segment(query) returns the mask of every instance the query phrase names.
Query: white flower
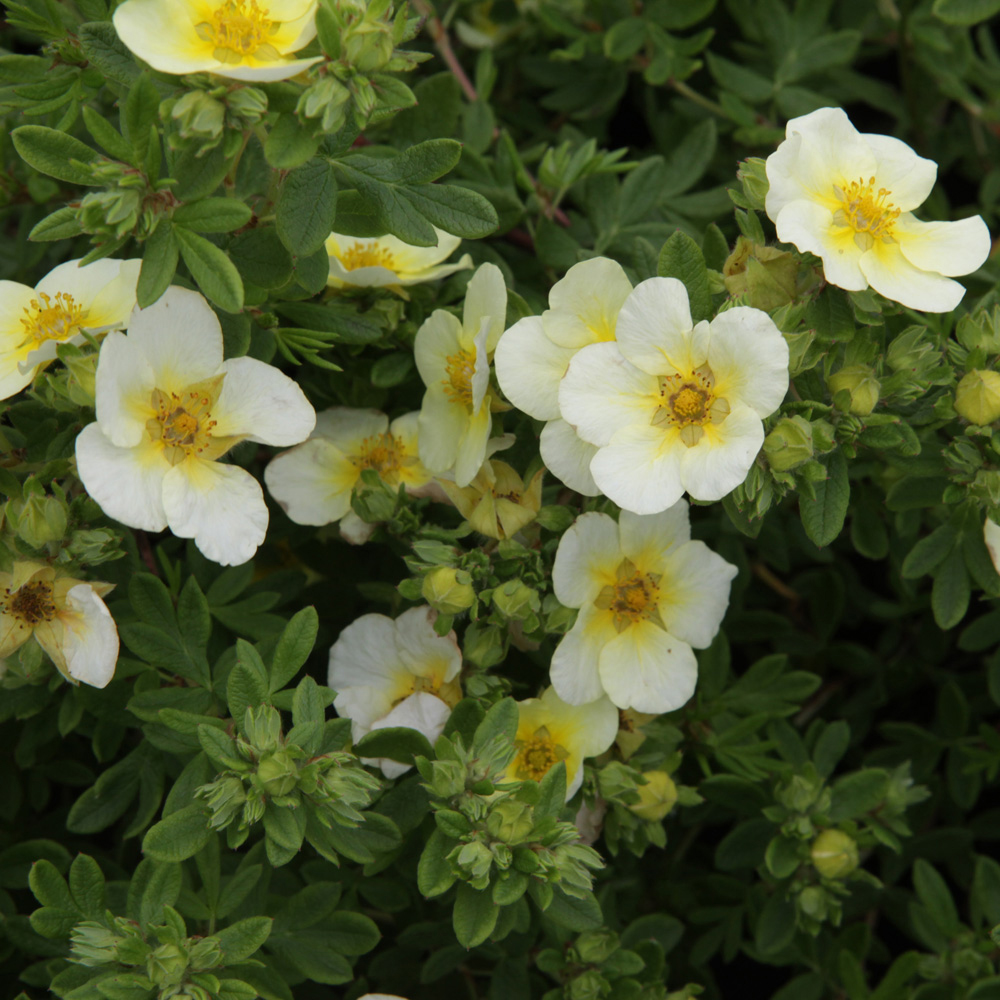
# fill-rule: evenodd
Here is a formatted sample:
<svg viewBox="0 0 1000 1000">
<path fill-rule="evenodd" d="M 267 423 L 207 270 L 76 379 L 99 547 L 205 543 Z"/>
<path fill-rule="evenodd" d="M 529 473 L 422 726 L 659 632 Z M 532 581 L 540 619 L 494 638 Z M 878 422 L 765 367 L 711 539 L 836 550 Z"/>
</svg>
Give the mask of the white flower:
<svg viewBox="0 0 1000 1000">
<path fill-rule="evenodd" d="M 598 447 L 589 469 L 600 490 L 624 509 L 642 514 L 658 513 L 673 505 L 686 492 L 698 500 L 718 500 L 742 483 L 764 441 L 762 419 L 778 408 L 788 388 L 788 348 L 783 336 L 765 312 L 740 306 L 693 326 L 685 285 L 673 278 L 651 278 L 639 284 L 624 303 L 617 322 L 616 342 L 586 346 L 574 356 L 559 388 L 561 412 L 583 440 Z"/>
<path fill-rule="evenodd" d="M 263 471 L 267 488 L 294 522 L 307 525 L 324 525 L 340 520 L 351 512 L 351 493 L 358 486 L 363 470 L 373 469 L 386 485 L 395 490 L 401 483 L 411 492 L 417 493 L 431 482 L 432 476 L 418 460 L 417 413 L 413 411 L 390 422 L 386 415 L 374 410 L 335 407 L 318 414 L 315 428 L 309 440 L 275 457 Z"/>
<path fill-rule="evenodd" d="M 0 663 L 32 637 L 50 657 L 61 674 L 73 683 L 82 682 L 98 688 L 104 688 L 114 675 L 119 646 L 118 634 L 114 621 L 102 599 L 114 586 L 106 583 L 88 583 L 67 577 L 58 577 L 52 568 L 35 562 L 14 562 L 13 573 L 0 573 Z"/>
<path fill-rule="evenodd" d="M 416 365 L 426 388 L 418 421 L 420 459 L 434 474 L 454 470 L 454 482 L 461 487 L 467 486 L 476 475 L 486 458 L 491 426 L 490 358 L 502 333 L 505 320 L 507 293 L 500 268 L 487 262 L 479 267 L 469 283 L 461 322 L 450 312 L 436 309 L 417 331 L 414 348 Z"/>
<path fill-rule="evenodd" d="M 472 267 L 472 259 L 467 253 L 454 263 L 441 263 L 462 243 L 460 238 L 435 228 L 438 244 L 432 247 L 419 247 L 408 244 L 391 235 L 368 238 L 359 238 L 332 233 L 325 242 L 330 261 L 330 275 L 328 281 L 329 286 L 387 287 L 406 286 L 433 280 Z"/>
<path fill-rule="evenodd" d="M 112 332 L 101 346 L 96 377 L 96 422 L 85 427 L 75 442 L 78 472 L 86 489 L 108 516 L 139 530 L 160 531 L 168 527 L 179 537 L 191 538 L 206 557 L 224 565 L 240 564 L 251 558 L 264 538 L 269 517 L 259 484 L 246 470 L 217 460 L 242 439 L 284 447 L 304 440 L 314 427 L 316 415 L 297 384 L 272 366 L 244 357 L 224 361 L 221 327 L 215 314 L 201 294 L 172 286 L 153 306 L 134 312 L 127 334 Z"/>
<path fill-rule="evenodd" d="M 765 163 L 770 187 L 766 199 L 766 213 L 776 224 L 778 239 L 822 257 L 826 281 L 849 290 L 862 290 L 870 286 L 884 296 L 916 310 L 946 312 L 958 305 L 966 289 L 949 278 L 976 270 L 988 256 L 991 243 L 987 227 L 979 215 L 955 222 L 921 222 L 911 214 L 929 195 L 936 178 L 937 164 L 919 156 L 902 141 L 885 135 L 858 133 L 842 110 L 825 108 L 787 122 L 786 138 Z"/>
<path fill-rule="evenodd" d="M 609 258 L 599 257 L 574 265 L 549 291 L 549 308 L 541 316 L 523 318 L 503 334 L 496 349 L 495 364 L 498 382 L 508 399 L 519 409 L 536 419 L 547 421 L 541 435 L 540 450 L 545 465 L 570 488 L 585 495 L 596 495 L 600 493 L 588 469 L 597 449 L 579 438 L 574 428 L 561 419 L 558 398 L 559 385 L 574 355 L 585 345 L 614 340 L 618 314 L 632 287 L 621 266 Z"/>
<path fill-rule="evenodd" d="M 579 706 L 607 695 L 618 708 L 658 714 L 678 709 L 690 699 L 696 685 L 697 665 L 692 648 L 706 648 L 717 633 L 729 601 L 730 585 L 738 570 L 699 541 L 691 541 L 687 504 L 682 500 L 668 510 L 653 516 L 638 516 L 623 511 L 619 523 L 601 513 L 584 513 L 561 538 L 553 569 L 554 593 L 563 605 L 581 610 L 573 627 L 556 648 L 551 667 L 551 683 L 561 699 Z"/>
<path fill-rule="evenodd" d="M 211 73 L 239 80 L 264 82 L 288 79 L 322 60 L 322 56 L 296 60 L 292 55 L 311 41 L 316 33 L 315 22 L 316 0 L 263 0 L 260 6 L 256 0 L 127 0 L 114 11 L 113 22 L 119 37 L 132 52 L 155 69 L 169 74 Z"/>
<path fill-rule="evenodd" d="M 550 686 L 539 697 L 517 702 L 519 718 L 515 740 L 516 754 L 506 769 L 506 779 L 528 779 L 540 781 L 556 762 L 564 761 L 566 768 L 566 802 L 577 792 L 583 780 L 583 760 L 603 754 L 614 742 L 618 729 L 618 711 L 608 699 L 603 697 L 581 705 L 567 704 Z"/>
<path fill-rule="evenodd" d="M 83 332 L 97 336 L 111 329 L 124 327 L 136 303 L 136 288 L 142 260 L 117 260 L 103 259 L 81 267 L 76 259 L 56 267 L 33 288 L 11 281 L 0 281 L 0 400 L 8 398 L 30 384 L 40 367 L 55 359 L 57 345 L 64 343 L 81 344 L 84 340 Z"/>
<path fill-rule="evenodd" d="M 986 517 L 984 524 L 984 539 L 990 558 L 997 573 L 1000 574 L 1000 526 L 989 517 Z"/>
<path fill-rule="evenodd" d="M 408 610 L 394 620 L 379 614 L 364 615 L 345 628 L 329 652 L 328 685 L 338 693 L 333 705 L 340 716 L 351 720 L 353 741 L 357 741 L 374 729 L 393 727 L 413 728 L 422 733 L 433 743 L 441 733 L 453 706 L 462 698 L 458 677 L 461 667 L 461 654 L 453 632 L 441 637 L 432 628 L 436 614 L 430 607 L 420 606 Z M 397 777 L 409 769 L 408 765 L 384 759 L 377 762 L 387 777 Z"/>
</svg>

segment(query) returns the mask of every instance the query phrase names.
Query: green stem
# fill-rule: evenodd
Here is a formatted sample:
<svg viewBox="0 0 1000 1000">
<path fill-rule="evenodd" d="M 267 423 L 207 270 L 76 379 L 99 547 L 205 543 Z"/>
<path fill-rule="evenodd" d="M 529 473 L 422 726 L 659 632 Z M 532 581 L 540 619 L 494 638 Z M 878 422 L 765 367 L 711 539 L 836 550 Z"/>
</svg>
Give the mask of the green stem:
<svg viewBox="0 0 1000 1000">
<path fill-rule="evenodd" d="M 729 120 L 730 116 L 721 105 L 711 100 L 679 80 L 671 79 L 668 83 L 675 91 L 694 103 L 718 116 Z"/>
</svg>

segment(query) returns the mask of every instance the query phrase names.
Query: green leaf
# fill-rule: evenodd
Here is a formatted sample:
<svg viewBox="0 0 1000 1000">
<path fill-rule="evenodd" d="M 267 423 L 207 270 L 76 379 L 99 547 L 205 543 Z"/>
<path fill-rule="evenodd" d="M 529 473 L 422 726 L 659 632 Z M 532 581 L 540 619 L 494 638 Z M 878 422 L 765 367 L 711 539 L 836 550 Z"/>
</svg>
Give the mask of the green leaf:
<svg viewBox="0 0 1000 1000">
<path fill-rule="evenodd" d="M 197 734 L 199 742 L 202 748 L 215 765 L 221 769 L 230 769 L 240 771 L 246 771 L 248 764 L 238 755 L 233 739 L 223 731 L 211 725 L 204 724 L 197 727 Z"/>
<path fill-rule="evenodd" d="M 290 620 L 282 632 L 273 655 L 270 673 L 269 691 L 273 693 L 285 687 L 306 662 L 314 646 L 318 630 L 318 617 L 315 607 L 309 606 L 298 611 Z"/>
<path fill-rule="evenodd" d="M 277 169 L 293 169 L 300 166 L 313 157 L 319 146 L 319 140 L 306 132 L 293 114 L 281 114 L 271 129 L 264 144 L 264 151 L 268 164 Z"/>
<path fill-rule="evenodd" d="M 932 591 L 932 608 L 935 621 L 940 629 L 950 629 L 959 623 L 966 614 L 971 594 L 971 586 L 964 557 L 960 548 L 954 548 L 935 573 Z"/>
<path fill-rule="evenodd" d="M 51 862 L 43 858 L 35 863 L 32 867 L 29 874 L 29 885 L 36 898 L 42 905 L 72 912 L 79 909 L 73 898 L 65 880 L 59 872 Z"/>
<path fill-rule="evenodd" d="M 476 890 L 466 883 L 461 883 L 458 888 L 453 911 L 453 927 L 458 943 L 468 949 L 483 943 L 495 928 L 500 909 L 494 905 L 491 893 L 485 890 Z"/>
<path fill-rule="evenodd" d="M 888 786 L 888 775 L 883 769 L 869 768 L 846 775 L 835 782 L 832 789 L 832 799 L 828 814 L 830 819 L 835 823 L 848 819 L 857 819 L 878 808 L 884 801 Z"/>
<path fill-rule="evenodd" d="M 431 224 L 444 231 L 466 239 L 482 239 L 494 232 L 500 223 L 497 214 L 491 202 L 478 192 L 458 184 L 434 184 L 405 189 L 405 197 Z"/>
<path fill-rule="evenodd" d="M 838 537 L 845 521 L 850 495 L 850 489 L 846 459 L 839 449 L 830 454 L 827 464 L 828 478 L 814 484 L 815 499 L 800 495 L 799 504 L 801 519 L 807 535 L 819 547 L 828 546 Z"/>
<path fill-rule="evenodd" d="M 131 86 L 141 73 L 132 54 L 119 38 L 113 24 L 109 21 L 95 21 L 81 25 L 77 32 L 83 53 L 90 64 L 98 69 L 108 79 L 126 86 Z"/>
<path fill-rule="evenodd" d="M 137 303 L 140 308 L 145 308 L 157 301 L 171 284 L 176 271 L 179 255 L 179 247 L 171 224 L 166 220 L 162 220 L 155 230 L 145 243 L 137 290 Z"/>
<path fill-rule="evenodd" d="M 570 896 L 555 886 L 551 902 L 544 912 L 544 918 L 557 925 L 579 933 L 600 927 L 604 921 L 600 906 L 595 896 L 589 893 L 582 897 Z"/>
<path fill-rule="evenodd" d="M 905 579 L 915 579 L 932 572 L 940 566 L 952 551 L 958 539 L 958 531 L 952 522 L 946 522 L 938 527 L 928 536 L 918 541 L 908 554 L 901 567 L 901 576 Z"/>
<path fill-rule="evenodd" d="M 178 862 L 191 857 L 203 848 L 210 837 L 215 835 L 209 826 L 203 807 L 199 804 L 192 804 L 176 811 L 150 828 L 143 840 L 142 848 L 144 853 L 153 860 L 169 862 Z"/>
<path fill-rule="evenodd" d="M 991 18 L 1000 12 L 1000 0 L 935 0 L 932 10 L 935 16 L 949 24 L 963 26 L 969 26 Z"/>
<path fill-rule="evenodd" d="M 206 239 L 182 227 L 175 226 L 173 230 L 180 248 L 181 255 L 192 276 L 208 299 L 227 312 L 236 313 L 243 309 L 244 294 L 242 280 L 236 268 L 224 252 Z"/>
<path fill-rule="evenodd" d="M 325 720 L 325 709 L 327 701 L 320 687 L 310 675 L 303 678 L 295 689 L 292 706 L 293 716 L 293 722 L 295 726 L 316 723 L 322 724 Z"/>
<path fill-rule="evenodd" d="M 417 883 L 420 893 L 428 898 L 439 896 L 450 888 L 458 878 L 446 857 L 455 845 L 455 841 L 445 836 L 439 829 L 434 829 L 427 841 L 419 859 L 417 873 Z"/>
<path fill-rule="evenodd" d="M 338 911 L 325 920 L 318 929 L 328 945 L 340 954 L 354 956 L 365 954 L 375 948 L 381 936 L 377 926 L 371 919 L 360 913 L 345 911 Z"/>
<path fill-rule="evenodd" d="M 85 918 L 96 920 L 102 919 L 106 908 L 105 879 L 97 862 L 88 855 L 80 854 L 72 863 L 69 875 L 69 886 L 77 907 Z"/>
<path fill-rule="evenodd" d="M 285 284 L 292 275 L 292 259 L 273 227 L 263 227 L 240 233 L 232 239 L 229 245 L 229 254 L 240 273 L 247 281 L 264 289 L 278 288 Z"/>
<path fill-rule="evenodd" d="M 135 150 L 137 159 L 141 161 L 145 159 L 153 134 L 153 130 L 159 121 L 159 111 L 160 95 L 155 85 L 145 72 L 130 86 L 121 118 L 124 135 Z"/>
<path fill-rule="evenodd" d="M 28 236 L 31 241 L 45 242 L 69 239 L 81 234 L 83 230 L 76 218 L 76 210 L 68 205 L 51 213 L 35 225 Z"/>
<path fill-rule="evenodd" d="M 319 157 L 288 173 L 283 182 L 275 209 L 275 220 L 278 236 L 289 251 L 298 256 L 308 256 L 320 250 L 333 229 L 337 203 L 337 185 L 333 166 L 325 158 Z"/>
<path fill-rule="evenodd" d="M 99 159 L 97 152 L 78 140 L 55 129 L 34 125 L 23 125 L 10 133 L 16 150 L 23 160 L 41 173 L 72 184 L 87 186 L 102 185 L 102 181 L 96 180 L 86 165 L 94 163 Z M 71 161 L 78 161 L 78 165 Z"/>
<path fill-rule="evenodd" d="M 687 290 L 692 318 L 695 323 L 709 318 L 712 313 L 712 302 L 708 282 L 708 273 L 702 250 L 694 240 L 684 232 L 678 230 L 666 241 L 659 254 L 657 273 L 660 277 L 671 277 L 680 280 Z"/>
<path fill-rule="evenodd" d="M 760 952 L 765 955 L 772 955 L 789 945 L 794 938 L 796 926 L 794 904 L 784 898 L 782 894 L 776 892 L 768 900 L 760 914 L 755 929 L 755 943 Z"/>
<path fill-rule="evenodd" d="M 241 867 L 225 883 L 221 892 L 216 915 L 221 919 L 227 916 L 241 905 L 253 890 L 259 881 L 263 872 L 263 866 L 259 864 L 252 864 Z"/>
<path fill-rule="evenodd" d="M 918 858 L 914 863 L 913 874 L 913 883 L 918 897 L 930 913 L 931 918 L 941 931 L 950 939 L 959 933 L 961 926 L 953 897 L 944 880 L 934 867 L 922 858 Z"/>
<path fill-rule="evenodd" d="M 223 954 L 224 963 L 228 965 L 240 962 L 250 957 L 260 949 L 270 935 L 273 922 L 272 918 L 264 916 L 257 916 L 244 919 L 223 929 L 215 935 Z"/>
<path fill-rule="evenodd" d="M 539 798 L 534 807 L 534 815 L 536 823 L 541 820 L 548 817 L 558 817 L 566 802 L 566 767 L 564 761 L 558 761 L 555 766 L 549 768 L 539 784 Z"/>
<path fill-rule="evenodd" d="M 196 232 L 223 233 L 238 229 L 250 222 L 253 214 L 249 206 L 233 198 L 210 197 L 181 206 L 173 212 L 173 219 L 176 224 Z"/>
<path fill-rule="evenodd" d="M 141 926 L 146 927 L 152 924 L 161 924 L 164 920 L 165 907 L 171 907 L 176 903 L 181 891 L 182 883 L 181 865 L 175 863 L 154 863 L 142 888 L 139 906 L 139 922 Z"/>
<path fill-rule="evenodd" d="M 512 746 L 516 735 L 519 716 L 517 706 L 512 698 L 506 698 L 493 705 L 476 729 L 473 742 L 473 746 L 477 749 L 484 748 L 487 744 L 498 736 L 503 736 Z"/>
<path fill-rule="evenodd" d="M 387 727 L 374 730 L 363 736 L 355 746 L 353 751 L 359 756 L 377 758 L 387 758 L 401 763 L 414 764 L 414 756 L 422 756 L 430 760 L 434 760 L 434 751 L 426 737 L 420 731 L 406 727 Z"/>
<path fill-rule="evenodd" d="M 134 151 L 131 146 L 117 130 L 100 114 L 89 106 L 83 106 L 82 111 L 84 122 L 93 139 L 113 158 L 126 163 L 135 164 Z"/>
<path fill-rule="evenodd" d="M 266 682 L 246 662 L 238 662 L 229 675 L 227 682 L 227 702 L 231 716 L 241 722 L 247 708 L 261 705 L 267 696 Z"/>
</svg>

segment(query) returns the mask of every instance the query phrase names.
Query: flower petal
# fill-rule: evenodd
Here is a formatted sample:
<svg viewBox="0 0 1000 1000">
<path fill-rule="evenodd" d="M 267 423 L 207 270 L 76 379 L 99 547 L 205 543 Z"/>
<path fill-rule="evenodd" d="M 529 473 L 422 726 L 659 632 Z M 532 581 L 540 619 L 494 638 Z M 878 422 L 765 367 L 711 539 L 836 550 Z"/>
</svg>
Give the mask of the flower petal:
<svg viewBox="0 0 1000 1000">
<path fill-rule="evenodd" d="M 444 393 L 438 385 L 425 393 L 418 421 L 419 456 L 422 463 L 432 472 L 443 473 L 453 467 L 470 418 L 465 408 L 452 402 Z"/>
<path fill-rule="evenodd" d="M 109 441 L 120 447 L 133 447 L 148 439 L 146 424 L 155 414 L 151 399 L 155 384 L 154 372 L 139 342 L 117 331 L 110 332 L 101 345 L 95 379 L 96 412 L 97 420 Z"/>
<path fill-rule="evenodd" d="M 636 367 L 651 375 L 667 374 L 677 371 L 687 374 L 705 362 L 704 345 L 692 338 L 693 325 L 687 291 L 683 283 L 674 278 L 652 278 L 640 283 L 625 300 L 618 318 L 616 338 L 623 356 Z"/>
<path fill-rule="evenodd" d="M 605 646 L 601 652 L 599 671 L 602 685 L 611 701 L 620 709 L 631 708 L 637 711 L 658 714 L 673 711 L 683 706 L 693 695 L 697 680 L 697 662 L 691 646 L 647 620 L 631 625 Z"/>
<path fill-rule="evenodd" d="M 615 342 L 588 345 L 575 354 L 559 387 L 559 405 L 563 418 L 574 427 L 584 441 L 600 446 L 607 444 L 618 430 L 633 424 L 648 425 L 659 403 L 659 386 L 656 378 L 637 368 L 624 358 Z"/>
<path fill-rule="evenodd" d="M 861 135 L 875 155 L 877 162 L 875 171 L 876 187 L 888 189 L 890 202 L 904 212 L 910 212 L 925 201 L 934 186 L 938 168 L 935 162 L 917 155 L 913 149 L 900 140 L 887 135 L 864 133 Z"/>
<path fill-rule="evenodd" d="M 830 283 L 848 290 L 861 291 L 869 284 L 860 268 L 860 260 L 863 252 L 854 242 L 854 231 L 848 226 L 834 227 L 832 210 L 813 201 L 796 200 L 784 205 L 776 219 L 776 230 L 779 241 L 793 244 L 800 251 L 813 253 L 822 258 L 825 278 Z"/>
<path fill-rule="evenodd" d="M 573 265 L 562 279 L 553 286 L 549 293 L 550 309 L 543 313 L 542 320 L 547 335 L 554 344 L 568 348 L 577 349 L 591 343 L 614 340 L 618 316 L 624 302 L 632 290 L 632 286 L 620 264 L 608 258 L 598 257 Z"/>
<path fill-rule="evenodd" d="M 585 496 L 598 496 L 601 492 L 590 471 L 590 465 L 598 449 L 580 438 L 573 426 L 561 419 L 547 422 L 540 435 L 539 446 L 541 457 L 547 468 L 569 488 Z"/>
<path fill-rule="evenodd" d="M 80 268 L 78 260 L 68 261 L 56 267 L 39 282 L 36 290 L 54 297 L 59 292 L 70 295 L 87 310 L 83 329 L 94 331 L 125 326 L 136 304 L 136 287 L 142 260 L 101 259 Z"/>
<path fill-rule="evenodd" d="M 134 447 L 118 447 L 109 440 L 95 421 L 86 426 L 77 437 L 75 449 L 78 474 L 87 492 L 99 505 L 106 515 L 133 528 L 157 532 L 167 528 L 167 516 L 163 506 L 162 493 L 164 477 L 171 467 L 163 457 L 163 452 L 149 441 Z"/>
<path fill-rule="evenodd" d="M 97 688 L 105 688 L 114 675 L 119 649 L 119 640 L 115 622 L 103 601 L 89 584 L 78 584 L 69 590 L 65 599 L 65 610 L 59 613 L 59 619 L 63 627 L 62 650 L 70 677 Z"/>
<path fill-rule="evenodd" d="M 467 336 L 475 336 L 481 329 L 485 320 L 487 324 L 485 345 L 488 355 L 493 353 L 504 329 L 507 301 L 507 291 L 502 272 L 494 263 L 483 263 L 476 271 L 469 282 L 464 305 L 462 325 Z"/>
<path fill-rule="evenodd" d="M 466 423 L 456 451 L 454 462 L 454 482 L 460 487 L 467 486 L 477 474 L 485 461 L 492 423 L 489 405 L 484 405 L 469 417 Z"/>
<path fill-rule="evenodd" d="M 169 469 L 163 480 L 163 505 L 171 531 L 180 538 L 193 538 L 198 549 L 209 559 L 223 565 L 240 565 L 252 558 L 265 536 L 268 522 L 268 513 L 259 483 L 246 471 L 238 466 L 190 458 Z"/>
<path fill-rule="evenodd" d="M 702 541 L 690 541 L 667 553 L 664 564 L 664 573 L 660 588 L 660 612 L 668 632 L 696 648 L 707 648 L 717 634 L 728 607 L 731 582 L 737 575 L 737 568 L 710 549 Z"/>
<path fill-rule="evenodd" d="M 220 395 L 211 413 L 217 423 L 212 432 L 214 436 L 242 436 L 256 442 L 279 446 L 294 445 L 306 439 L 314 428 L 316 420 L 315 411 L 296 382 L 273 366 L 249 357 L 241 357 L 224 361 L 220 367 L 225 376 Z"/>
<path fill-rule="evenodd" d="M 579 705 L 594 701 L 604 696 L 599 669 L 600 658 L 606 645 L 616 633 L 610 616 L 590 605 L 582 611 L 571 631 L 564 636 L 554 652 L 550 667 L 550 677 L 553 688 L 562 700 L 572 705 Z"/>
<path fill-rule="evenodd" d="M 355 620 L 341 631 L 329 654 L 327 684 L 339 694 L 351 688 L 373 686 L 393 688 L 402 674 L 407 673 L 399 662 L 395 622 L 388 617 L 380 614 L 366 614 Z M 343 715 L 340 706 L 335 703 L 338 713 Z"/>
<path fill-rule="evenodd" d="M 676 551 L 690 541 L 690 524 L 688 504 L 683 499 L 660 513 L 649 515 L 638 515 L 624 510 L 619 519 L 619 530 L 622 553 L 643 572 L 661 573 L 669 553 Z"/>
<path fill-rule="evenodd" d="M 207 70 L 216 75 L 248 82 L 275 82 L 296 76 L 317 63 L 323 61 L 323 55 L 309 58 L 289 60 L 277 60 L 272 62 L 243 65 L 239 64 L 216 63 Z"/>
<path fill-rule="evenodd" d="M 995 570 L 1000 574 L 1000 526 L 989 517 L 984 520 L 984 541 Z"/>
<path fill-rule="evenodd" d="M 403 727 L 413 729 L 423 734 L 428 740 L 433 745 L 441 734 L 451 713 L 451 708 L 439 698 L 427 692 L 417 692 L 404 699 L 386 715 L 372 724 L 369 731 L 374 731 L 385 728 Z M 376 760 L 386 778 L 396 778 L 407 772 L 413 766 L 385 758 Z"/>
<path fill-rule="evenodd" d="M 429 387 L 442 382 L 445 378 L 449 357 L 459 352 L 462 348 L 463 327 L 455 316 L 448 312 L 437 309 L 426 319 L 417 332 L 414 343 L 414 354 L 416 366 L 425 385 Z"/>
<path fill-rule="evenodd" d="M 537 419 L 552 420 L 559 418 L 559 384 L 574 354 L 574 349 L 558 346 L 546 334 L 542 319 L 534 316 L 521 319 L 504 333 L 497 346 L 494 361 L 498 382 L 505 395 L 519 409 Z"/>
<path fill-rule="evenodd" d="M 687 449 L 681 458 L 680 475 L 685 490 L 692 498 L 705 501 L 720 500 L 744 481 L 763 443 L 764 437 L 763 426 L 760 418 L 749 406 L 735 405 L 722 423 L 707 425 L 705 434 L 697 444 Z"/>
<path fill-rule="evenodd" d="M 917 268 L 949 276 L 964 275 L 976 270 L 986 261 L 991 249 L 991 239 L 989 231 L 981 215 L 951 222 L 923 222 L 907 214 L 898 219 L 894 228 L 894 234 L 904 257 Z"/>
<path fill-rule="evenodd" d="M 872 288 L 884 297 L 916 310 L 941 313 L 953 310 L 965 295 L 965 287 L 952 279 L 931 271 L 922 270 L 911 263 L 903 254 L 899 243 L 889 244 L 878 242 L 861 258 L 860 267 Z"/>
<path fill-rule="evenodd" d="M 314 438 L 278 455 L 264 469 L 264 481 L 268 490 L 285 511 L 291 520 L 299 524 L 320 526 L 337 521 L 350 510 L 351 493 L 359 478 L 360 470 L 342 451 L 329 441 L 321 438 Z"/>
<path fill-rule="evenodd" d="M 581 514 L 560 539 L 553 566 L 552 577 L 554 593 L 560 602 L 567 607 L 580 608 L 592 603 L 606 584 L 614 582 L 616 570 L 622 559 L 618 525 L 607 515 L 595 512 Z"/>
<path fill-rule="evenodd" d="M 444 682 L 452 681 L 461 670 L 462 656 L 453 631 L 444 636 L 437 635 L 433 625 L 438 613 L 426 606 L 417 606 L 406 611 L 394 621 L 398 661 L 415 677 L 434 678 Z"/>
<path fill-rule="evenodd" d="M 11 353 L 7 354 L 0 354 L 0 401 L 12 397 L 32 382 L 38 367 L 33 365 L 22 371 L 19 362 L 24 352 Z"/>
<path fill-rule="evenodd" d="M 716 380 L 716 392 L 731 403 L 737 400 L 750 407 L 762 417 L 768 416 L 780 406 L 788 389 L 789 379 L 789 349 L 786 341 L 770 317 L 759 309 L 736 307 L 721 313 L 711 322 L 708 361 Z"/>
<path fill-rule="evenodd" d="M 677 503 L 684 491 L 681 473 L 683 457 L 688 450 L 676 430 L 647 425 L 629 425 L 616 433 L 610 444 L 600 449 L 591 464 L 591 473 L 602 492 L 625 510 L 638 514 L 654 514 L 663 511 Z"/>
</svg>

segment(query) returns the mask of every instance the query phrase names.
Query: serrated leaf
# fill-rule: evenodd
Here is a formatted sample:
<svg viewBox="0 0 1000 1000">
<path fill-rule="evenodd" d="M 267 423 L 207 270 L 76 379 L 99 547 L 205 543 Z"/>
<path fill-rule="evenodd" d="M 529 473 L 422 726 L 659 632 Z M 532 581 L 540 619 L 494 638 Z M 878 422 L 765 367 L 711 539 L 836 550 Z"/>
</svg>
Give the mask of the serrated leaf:
<svg viewBox="0 0 1000 1000">
<path fill-rule="evenodd" d="M 282 632 L 274 651 L 270 673 L 269 691 L 273 693 L 285 687 L 305 663 L 314 646 L 319 624 L 316 609 L 311 606 L 300 610 L 292 617 Z"/>
<path fill-rule="evenodd" d="M 800 516 L 807 535 L 814 544 L 821 547 L 830 545 L 839 535 L 845 520 L 850 497 L 850 488 L 846 460 L 842 452 L 838 450 L 832 453 L 827 462 L 828 479 L 814 484 L 815 499 L 800 495 L 799 500 Z"/>
<path fill-rule="evenodd" d="M 242 920 L 220 931 L 215 935 L 223 954 L 224 961 L 227 965 L 244 961 L 258 951 L 270 935 L 273 922 L 272 918 L 264 916 L 257 916 Z"/>
<path fill-rule="evenodd" d="M 150 828 L 143 840 L 142 848 L 144 853 L 153 860 L 169 862 L 178 862 L 191 857 L 203 848 L 208 839 L 216 834 L 210 829 L 204 809 L 200 804 L 192 804 L 176 811 Z"/>
<path fill-rule="evenodd" d="M 77 139 L 55 129 L 34 125 L 25 125 L 13 130 L 10 134 L 16 150 L 23 160 L 39 172 L 63 181 L 84 186 L 95 186 L 104 183 L 95 179 L 86 165 L 96 162 L 99 158 L 97 152 Z M 77 166 L 71 161 L 77 161 L 83 166 Z"/>
<path fill-rule="evenodd" d="M 142 263 L 136 292 L 138 307 L 145 308 L 157 301 L 171 284 L 175 275 L 179 257 L 179 246 L 175 237 L 172 225 L 166 220 L 162 220 L 153 233 L 144 244 Z"/>
<path fill-rule="evenodd" d="M 333 230 L 337 203 L 337 187 L 334 169 L 328 160 L 319 157 L 290 172 L 283 181 L 275 209 L 275 222 L 278 235 L 287 249 L 297 256 L 308 256 L 320 250 Z"/>
<path fill-rule="evenodd" d="M 712 311 L 711 294 L 709 290 L 707 269 L 702 251 L 696 242 L 687 234 L 678 230 L 667 241 L 661 249 L 658 260 L 657 274 L 661 277 L 671 277 L 680 280 L 687 290 L 692 318 L 695 323 L 710 318 Z"/>
<path fill-rule="evenodd" d="M 203 237 L 179 226 L 174 226 L 173 232 L 178 243 L 183 260 L 201 290 L 211 302 L 228 312 L 235 313 L 242 310 L 244 299 L 243 283 L 236 268 L 224 252 Z"/>
</svg>

